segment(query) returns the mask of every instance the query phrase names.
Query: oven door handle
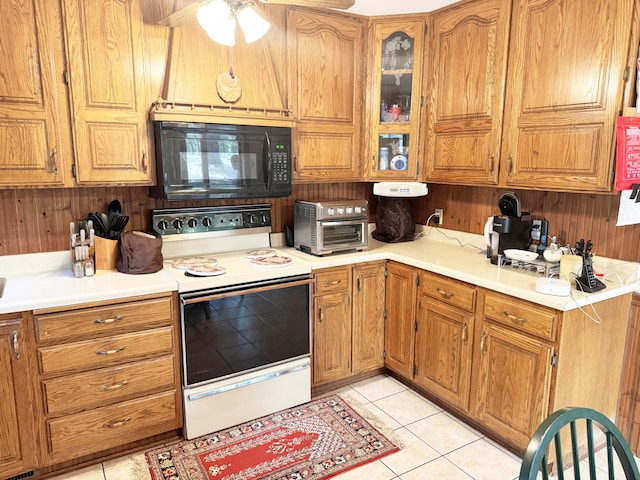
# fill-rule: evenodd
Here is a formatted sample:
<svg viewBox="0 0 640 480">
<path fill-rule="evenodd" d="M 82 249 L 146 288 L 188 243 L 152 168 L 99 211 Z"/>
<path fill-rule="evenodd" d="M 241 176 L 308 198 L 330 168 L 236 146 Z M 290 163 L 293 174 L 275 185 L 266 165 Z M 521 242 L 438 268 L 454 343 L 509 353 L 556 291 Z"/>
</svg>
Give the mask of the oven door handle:
<svg viewBox="0 0 640 480">
<path fill-rule="evenodd" d="M 263 382 L 274 378 L 308 369 L 310 368 L 310 363 L 305 363 L 304 365 L 300 365 L 287 369 L 274 372 L 258 377 L 249 379 L 244 381 L 202 392 L 187 395 L 188 400 L 192 401 L 226 392 L 235 389 Z"/>
<path fill-rule="evenodd" d="M 319 223 L 323 226 L 336 226 L 351 225 L 355 225 L 363 223 L 364 218 L 356 218 L 352 219 L 348 219 L 340 221 L 333 221 L 321 220 Z"/>
<path fill-rule="evenodd" d="M 259 286 L 252 288 L 237 290 L 232 290 L 224 292 L 213 293 L 209 294 L 200 292 L 192 294 L 181 294 L 181 300 L 183 305 L 187 305 L 195 303 L 205 302 L 217 299 L 254 293 L 258 293 L 266 291 L 304 285 L 309 285 L 313 283 L 313 279 L 309 279 L 287 282 L 281 282 Z"/>
</svg>

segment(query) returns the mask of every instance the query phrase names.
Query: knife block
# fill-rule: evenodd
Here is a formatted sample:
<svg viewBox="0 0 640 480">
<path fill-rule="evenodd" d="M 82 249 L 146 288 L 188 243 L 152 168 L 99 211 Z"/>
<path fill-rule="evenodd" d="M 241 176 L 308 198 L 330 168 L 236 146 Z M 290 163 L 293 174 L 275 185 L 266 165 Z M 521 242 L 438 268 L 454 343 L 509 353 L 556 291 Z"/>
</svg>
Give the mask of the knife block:
<svg viewBox="0 0 640 480">
<path fill-rule="evenodd" d="M 94 239 L 95 249 L 95 266 L 96 270 L 113 270 L 117 269 L 117 263 L 120 256 L 119 240 L 108 239 L 96 236 Z"/>
</svg>

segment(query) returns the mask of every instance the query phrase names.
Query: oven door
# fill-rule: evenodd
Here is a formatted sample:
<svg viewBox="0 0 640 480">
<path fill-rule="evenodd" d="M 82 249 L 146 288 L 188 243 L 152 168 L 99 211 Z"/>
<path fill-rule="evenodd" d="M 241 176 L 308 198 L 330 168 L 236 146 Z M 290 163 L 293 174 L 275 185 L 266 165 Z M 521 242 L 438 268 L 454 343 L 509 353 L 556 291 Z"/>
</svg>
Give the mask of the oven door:
<svg viewBox="0 0 640 480">
<path fill-rule="evenodd" d="M 182 339 L 183 345 L 183 382 L 185 387 L 190 387 L 259 369 L 286 361 L 310 355 L 310 285 L 312 281 L 308 275 L 270 280 L 240 287 L 217 288 L 213 291 L 181 294 Z"/>
<path fill-rule="evenodd" d="M 313 280 L 307 275 L 235 287 L 223 288 L 208 292 L 197 292 L 181 295 L 183 356 L 183 387 L 184 437 L 190 439 L 227 428 L 287 408 L 309 402 L 311 395 L 310 341 L 310 286 Z"/>
<path fill-rule="evenodd" d="M 324 252 L 352 249 L 361 249 L 367 247 L 368 231 L 367 219 L 350 219 L 352 220 L 334 221 L 319 221 L 317 230 L 319 251 Z"/>
</svg>

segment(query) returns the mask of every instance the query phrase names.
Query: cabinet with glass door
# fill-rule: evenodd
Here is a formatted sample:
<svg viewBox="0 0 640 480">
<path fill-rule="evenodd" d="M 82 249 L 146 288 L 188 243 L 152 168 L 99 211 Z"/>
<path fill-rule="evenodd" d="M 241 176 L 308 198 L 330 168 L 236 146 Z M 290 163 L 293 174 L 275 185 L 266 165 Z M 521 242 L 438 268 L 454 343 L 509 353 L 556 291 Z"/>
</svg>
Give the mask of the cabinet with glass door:
<svg viewBox="0 0 640 480">
<path fill-rule="evenodd" d="M 412 16 L 390 22 L 374 20 L 371 25 L 370 37 L 373 47 L 373 68 L 369 69 L 370 100 L 369 105 L 370 118 L 369 155 L 370 164 L 367 175 L 369 180 L 396 180 L 417 179 L 419 173 L 418 158 L 418 133 L 421 104 L 420 92 L 422 76 L 422 62 L 425 26 L 424 16 Z"/>
</svg>

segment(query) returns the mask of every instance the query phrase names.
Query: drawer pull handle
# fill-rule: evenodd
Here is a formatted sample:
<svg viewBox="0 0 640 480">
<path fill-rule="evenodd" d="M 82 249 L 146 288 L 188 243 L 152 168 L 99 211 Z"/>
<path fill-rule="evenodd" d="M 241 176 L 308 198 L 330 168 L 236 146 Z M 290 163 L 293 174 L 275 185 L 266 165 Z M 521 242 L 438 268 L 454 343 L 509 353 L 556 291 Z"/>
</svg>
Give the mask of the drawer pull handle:
<svg viewBox="0 0 640 480">
<path fill-rule="evenodd" d="M 468 325 L 466 322 L 463 326 L 462 330 L 462 334 L 463 344 L 466 345 L 468 344 L 468 337 L 467 335 Z"/>
<path fill-rule="evenodd" d="M 114 318 L 100 319 L 95 319 L 93 323 L 96 324 L 110 324 L 123 319 L 124 318 L 122 315 L 118 315 Z"/>
<path fill-rule="evenodd" d="M 481 344 L 480 346 L 482 355 L 487 353 L 487 351 L 485 348 L 485 341 L 488 334 L 485 332 L 484 332 L 481 338 Z"/>
<path fill-rule="evenodd" d="M 114 428 L 122 426 L 131 421 L 131 418 L 125 418 L 122 420 L 118 421 L 110 422 L 103 424 L 103 427 L 108 428 Z"/>
<path fill-rule="evenodd" d="M 20 353 L 18 337 L 18 332 L 14 329 L 9 336 L 9 342 L 14 358 L 19 359 L 20 357 Z"/>
<path fill-rule="evenodd" d="M 323 284 L 324 286 L 328 286 L 337 285 L 341 283 L 341 280 L 335 280 L 331 281 L 324 281 Z"/>
<path fill-rule="evenodd" d="M 96 354 L 99 355 L 111 355 L 119 352 L 124 350 L 125 348 L 125 346 L 121 346 L 116 349 L 108 350 L 107 351 L 101 350 L 96 351 Z"/>
<path fill-rule="evenodd" d="M 128 380 L 125 380 L 120 383 L 109 386 L 103 385 L 100 388 L 101 391 L 107 391 L 117 389 L 125 386 L 129 384 Z"/>
<path fill-rule="evenodd" d="M 448 292 L 444 291 L 439 288 L 437 288 L 437 292 L 442 296 L 446 298 L 450 298 L 454 296 L 454 293 L 452 292 Z"/>
<path fill-rule="evenodd" d="M 504 311 L 503 314 L 508 318 L 513 321 L 521 322 L 523 323 L 527 322 L 527 319 L 523 317 L 518 317 L 509 313 L 506 311 Z"/>
</svg>

